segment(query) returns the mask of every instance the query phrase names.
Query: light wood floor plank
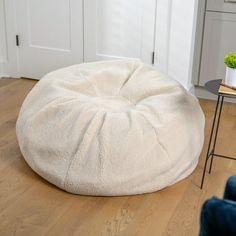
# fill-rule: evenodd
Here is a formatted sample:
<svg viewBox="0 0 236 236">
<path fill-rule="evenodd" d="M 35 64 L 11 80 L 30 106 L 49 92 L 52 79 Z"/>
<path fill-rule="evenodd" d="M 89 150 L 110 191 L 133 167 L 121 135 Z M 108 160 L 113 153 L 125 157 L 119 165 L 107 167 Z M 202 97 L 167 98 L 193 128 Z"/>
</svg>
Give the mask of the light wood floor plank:
<svg viewBox="0 0 236 236">
<path fill-rule="evenodd" d="M 200 103 L 206 116 L 205 142 L 198 166 L 194 172 L 187 178 L 172 186 L 154 193 L 135 196 L 115 197 L 98 197 L 80 196 L 67 193 L 57 188 L 44 180 L 32 171 L 22 157 L 16 138 L 15 125 L 21 105 L 25 97 L 37 82 L 33 80 L 21 79 L 5 79 L 0 81 L 0 235 L 46 235 L 51 236 L 78 235 L 87 236 L 91 235 L 122 236 L 159 236 L 198 235 L 199 227 L 199 217 L 201 206 L 206 199 L 214 195 L 222 196 L 225 182 L 229 176 L 236 172 L 236 162 L 222 159 L 215 159 L 211 175 L 206 174 L 204 189 L 199 188 L 212 120 L 215 106 L 215 102 L 201 99 Z M 221 122 L 217 151 L 236 156 L 236 104 L 225 103 Z"/>
<path fill-rule="evenodd" d="M 18 80 L 20 79 L 12 78 L 3 77 L 1 78 L 0 79 L 0 87 L 3 87 L 9 85 L 9 84 Z"/>
</svg>

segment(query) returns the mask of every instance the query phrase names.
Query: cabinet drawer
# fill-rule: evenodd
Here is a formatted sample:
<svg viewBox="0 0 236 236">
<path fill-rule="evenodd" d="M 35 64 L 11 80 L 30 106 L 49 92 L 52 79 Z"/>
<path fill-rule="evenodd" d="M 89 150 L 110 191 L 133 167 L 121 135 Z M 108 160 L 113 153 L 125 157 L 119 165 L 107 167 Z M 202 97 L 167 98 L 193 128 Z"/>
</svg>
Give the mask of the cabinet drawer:
<svg viewBox="0 0 236 236">
<path fill-rule="evenodd" d="M 210 11 L 214 11 L 227 12 L 236 13 L 236 0 L 207 0 L 207 10 Z"/>
<path fill-rule="evenodd" d="M 207 81 L 215 79 L 223 79 L 225 75 L 225 71 L 224 58 L 225 54 L 231 51 L 236 51 L 236 14 L 225 13 L 211 12 L 207 12 L 206 14 L 203 44 L 202 53 L 200 74 L 200 78 L 199 85 L 203 86 Z"/>
</svg>

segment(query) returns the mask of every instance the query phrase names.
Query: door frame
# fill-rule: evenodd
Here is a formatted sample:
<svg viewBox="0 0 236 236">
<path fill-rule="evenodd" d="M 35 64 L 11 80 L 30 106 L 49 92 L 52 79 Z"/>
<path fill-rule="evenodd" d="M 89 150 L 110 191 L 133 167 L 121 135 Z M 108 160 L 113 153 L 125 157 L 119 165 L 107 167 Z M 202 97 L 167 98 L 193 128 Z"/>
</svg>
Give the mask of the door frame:
<svg viewBox="0 0 236 236">
<path fill-rule="evenodd" d="M 16 45 L 16 36 L 18 32 L 17 30 L 16 11 L 16 4 L 15 4 L 17 0 L 3 0 L 4 2 L 5 24 L 6 42 L 7 46 L 6 65 L 6 72 L 9 77 L 13 77 L 17 78 L 20 77 L 19 70 L 19 59 L 18 54 L 19 56 L 19 50 L 17 46 Z"/>
<path fill-rule="evenodd" d="M 155 49 L 155 61 L 154 66 L 161 71 L 165 73 L 172 78 L 182 83 L 187 90 L 194 90 L 193 83 L 196 77 L 198 77 L 198 65 L 195 64 L 198 63 L 199 56 L 196 52 L 196 50 L 199 50 L 200 45 L 198 40 L 199 36 L 196 33 L 198 18 L 197 20 L 198 13 L 198 9 L 203 7 L 198 0 L 188 1 L 189 0 L 184 0 L 182 4 L 188 3 L 187 7 L 190 9 L 180 9 L 178 1 L 170 0 L 157 0 L 157 21 Z M 186 34 L 184 40 L 185 45 L 180 41 L 181 39 L 178 32 L 181 32 L 181 25 L 184 20 L 188 21 L 188 26 Z M 183 50 L 183 55 L 179 61 L 178 51 L 181 46 Z M 180 60 L 184 60 L 186 65 L 184 68 Z M 190 12 L 189 16 L 185 16 L 186 11 Z M 181 45 L 177 45 L 178 40 L 181 44 Z M 203 5 L 205 4 L 205 0 L 203 0 Z M 201 31 L 199 28 L 197 32 Z"/>
</svg>

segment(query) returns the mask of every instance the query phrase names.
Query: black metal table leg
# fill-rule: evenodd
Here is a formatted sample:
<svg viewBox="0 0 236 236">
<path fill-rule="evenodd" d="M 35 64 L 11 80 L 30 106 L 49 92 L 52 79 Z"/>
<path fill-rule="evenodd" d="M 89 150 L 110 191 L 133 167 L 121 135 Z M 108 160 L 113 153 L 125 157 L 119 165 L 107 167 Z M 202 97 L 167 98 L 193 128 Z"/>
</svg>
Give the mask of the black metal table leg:
<svg viewBox="0 0 236 236">
<path fill-rule="evenodd" d="M 216 104 L 214 116 L 212 124 L 207 152 L 202 176 L 201 185 L 200 187 L 202 190 L 203 186 L 206 172 L 208 161 L 210 158 L 209 172 L 210 174 L 212 169 L 213 163 L 213 158 L 218 157 L 232 160 L 236 160 L 236 157 L 229 156 L 214 152 L 217 144 L 218 133 L 220 125 L 221 115 L 223 108 L 224 98 L 232 98 L 236 99 L 236 94 L 234 90 L 225 90 L 223 86 L 221 86 L 222 81 L 223 80 L 219 79 L 218 80 L 214 80 L 208 81 L 205 85 L 206 90 L 211 93 L 218 96 L 217 102 Z"/>
<path fill-rule="evenodd" d="M 202 189 L 204 182 L 205 175 L 208 159 L 212 156 L 212 152 L 210 152 L 210 151 L 212 140 L 213 135 L 215 127 L 216 118 L 218 111 L 219 104 L 220 98 L 222 96 L 218 95 L 217 103 L 216 106 L 215 110 L 214 117 L 212 125 L 212 129 L 211 130 L 209 142 L 206 156 L 204 167 L 203 173 L 202 177 L 201 186 L 200 188 Z M 219 116 L 217 120 L 219 121 Z M 223 101 L 222 102 L 223 104 Z M 222 106 L 221 107 L 222 109 Z"/>
<path fill-rule="evenodd" d="M 214 139 L 213 148 L 211 152 L 213 155 L 211 156 L 211 160 L 209 169 L 209 173 L 211 173 L 212 166 L 214 157 L 216 143 L 217 141 L 219 126 L 221 117 L 222 107 L 223 109 L 224 96 L 221 96 L 221 100 L 219 113 L 217 122 L 216 131 Z"/>
</svg>

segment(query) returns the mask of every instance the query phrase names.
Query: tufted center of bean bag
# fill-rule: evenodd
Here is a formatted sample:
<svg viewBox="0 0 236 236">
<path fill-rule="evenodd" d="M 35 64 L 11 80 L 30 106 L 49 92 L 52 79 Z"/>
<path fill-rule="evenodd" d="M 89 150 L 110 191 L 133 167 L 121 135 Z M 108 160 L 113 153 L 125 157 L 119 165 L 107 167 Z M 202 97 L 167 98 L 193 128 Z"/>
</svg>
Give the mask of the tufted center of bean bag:
<svg viewBox="0 0 236 236">
<path fill-rule="evenodd" d="M 172 80 L 157 70 L 135 59 L 105 61 L 76 65 L 51 72 L 41 79 L 28 95 L 23 104 L 18 118 L 16 130 L 21 151 L 26 161 L 34 171 L 53 184 L 69 192 L 88 195 L 104 195 L 108 196 L 137 194 L 155 191 L 173 184 L 189 175 L 196 167 L 203 143 L 204 137 L 204 117 L 197 99 L 183 88 L 180 84 Z"/>
<path fill-rule="evenodd" d="M 130 109 L 135 105 L 126 98 L 118 95 L 116 96 L 106 96 L 93 99 L 91 99 L 91 102 L 98 106 L 98 107 L 107 111 L 114 112 L 124 112 Z"/>
</svg>

